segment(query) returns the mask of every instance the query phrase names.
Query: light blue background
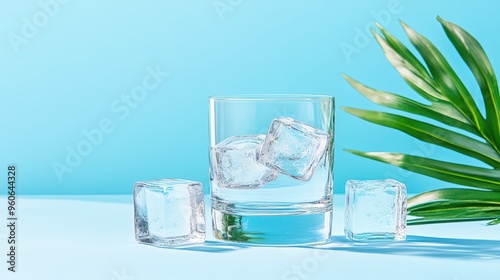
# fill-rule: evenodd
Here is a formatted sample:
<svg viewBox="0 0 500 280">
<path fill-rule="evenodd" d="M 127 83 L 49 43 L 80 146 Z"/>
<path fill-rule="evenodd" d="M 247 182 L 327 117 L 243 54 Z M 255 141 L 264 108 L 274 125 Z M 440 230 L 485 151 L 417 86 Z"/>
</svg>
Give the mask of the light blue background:
<svg viewBox="0 0 500 280">
<path fill-rule="evenodd" d="M 52 7 L 52 14 L 44 24 L 43 8 L 35 1 L 0 1 L 0 91 L 2 96 L 0 115 L 0 182 L 6 182 L 6 166 L 14 163 L 18 168 L 18 190 L 24 194 L 130 194 L 134 181 L 172 177 L 202 181 L 208 192 L 208 96 L 223 93 L 321 93 L 335 96 L 337 105 L 335 176 L 335 192 L 342 192 L 346 179 L 370 179 L 392 177 L 406 182 L 411 193 L 449 185 L 444 183 L 345 153 L 341 149 L 348 148 L 371 151 L 421 152 L 430 157 L 475 163 L 449 152 L 423 145 L 409 136 L 359 120 L 340 110 L 339 106 L 379 109 L 349 87 L 339 74 L 346 73 L 369 85 L 398 93 L 411 93 L 386 60 L 378 46 L 371 37 L 366 42 L 356 42 L 357 31 L 372 23 L 377 14 L 395 4 L 398 10 L 380 21 L 392 32 L 403 39 L 403 32 L 396 19 L 400 18 L 436 43 L 450 60 L 474 94 L 478 93 L 473 78 L 450 44 L 435 17 L 439 15 L 466 28 L 482 43 L 495 67 L 499 65 L 497 30 L 500 24 L 499 5 L 492 1 L 372 1 L 250 1 L 246 0 L 164 1 L 84 1 L 70 0 Z M 97 129 L 103 120 L 109 122 L 114 129 L 93 145 L 91 151 L 59 178 L 54 170 L 55 161 L 66 165 L 67 147 L 74 149 L 86 139 L 82 131 Z M 148 67 L 170 73 L 126 115 L 122 95 L 130 95 L 148 74 Z M 30 33 L 32 37 L 19 45 L 11 44 L 12 32 L 21 37 L 25 17 L 32 23 L 34 15 L 44 26 Z M 357 48 L 358 53 L 346 56 L 341 49 L 343 43 Z M 213 3 L 230 8 L 218 15 Z"/>
</svg>

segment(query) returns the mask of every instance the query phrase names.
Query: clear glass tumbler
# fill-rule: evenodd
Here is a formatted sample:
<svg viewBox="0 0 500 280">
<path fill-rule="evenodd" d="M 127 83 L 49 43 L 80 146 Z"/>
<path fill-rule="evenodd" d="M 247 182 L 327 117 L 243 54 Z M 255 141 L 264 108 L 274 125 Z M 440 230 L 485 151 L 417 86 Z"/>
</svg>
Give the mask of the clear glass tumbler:
<svg viewBox="0 0 500 280">
<path fill-rule="evenodd" d="M 260 95 L 218 96 L 209 98 L 210 152 L 210 174 L 213 234 L 219 240 L 267 245 L 292 245 L 315 244 L 327 242 L 331 234 L 332 212 L 334 143 L 334 115 L 335 111 L 334 98 L 330 96 L 303 94 L 305 95 Z M 294 167 L 307 165 L 312 159 L 303 157 L 316 153 L 317 158 L 312 175 L 307 177 L 291 176 L 279 168 L 273 169 L 259 161 L 263 156 L 269 158 L 262 147 L 266 141 L 275 148 L 298 156 L 294 158 L 287 158 Z M 321 135 L 327 135 L 326 149 L 304 143 L 316 143 L 309 138 L 315 131 Z M 293 127 L 275 127 L 277 118 L 286 124 L 291 123 Z M 281 134 L 280 138 L 271 138 L 284 131 L 289 134 Z"/>
</svg>

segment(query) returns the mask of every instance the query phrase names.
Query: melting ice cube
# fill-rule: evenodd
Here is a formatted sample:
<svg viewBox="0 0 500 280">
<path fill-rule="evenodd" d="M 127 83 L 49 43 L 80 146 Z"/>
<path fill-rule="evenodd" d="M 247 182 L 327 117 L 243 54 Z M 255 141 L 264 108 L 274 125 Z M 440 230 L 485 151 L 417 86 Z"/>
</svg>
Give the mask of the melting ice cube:
<svg viewBox="0 0 500 280">
<path fill-rule="evenodd" d="M 278 118 L 273 120 L 273 122 L 258 155 L 258 162 L 281 173 L 303 181 L 308 181 L 312 176 L 321 159 L 325 154 L 327 150 L 330 138 L 328 133 L 304 123 L 290 118 Z"/>
<path fill-rule="evenodd" d="M 211 149 L 210 161 L 214 179 L 220 187 L 231 188 L 259 188 L 269 182 L 277 179 L 278 173 L 272 169 L 258 163 L 256 159 L 257 153 L 266 136 L 264 135 L 245 135 L 243 136 L 235 136 L 228 138 L 221 142 Z"/>
</svg>

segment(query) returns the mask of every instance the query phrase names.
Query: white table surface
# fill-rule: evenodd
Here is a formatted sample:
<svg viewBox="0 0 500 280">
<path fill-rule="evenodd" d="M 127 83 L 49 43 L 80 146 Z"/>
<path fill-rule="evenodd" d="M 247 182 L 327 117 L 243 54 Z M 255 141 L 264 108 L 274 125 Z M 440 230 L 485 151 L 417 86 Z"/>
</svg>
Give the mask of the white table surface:
<svg viewBox="0 0 500 280">
<path fill-rule="evenodd" d="M 408 227 L 408 241 L 399 243 L 355 243 L 347 241 L 343 235 L 343 215 L 344 197 L 336 194 L 334 205 L 334 217 L 333 236 L 329 244 L 318 247 L 260 247 L 242 246 L 215 241 L 211 233 L 210 221 L 207 230 L 207 242 L 203 245 L 179 249 L 165 249 L 136 244 L 133 228 L 133 208 L 131 196 L 69 196 L 47 197 L 18 197 L 18 273 L 7 272 L 7 242 L 6 197 L 0 197 L 0 279 L 104 279 L 108 280 L 177 279 L 402 279 L 436 279 L 451 280 L 474 279 L 500 279 L 500 226 L 488 227 L 482 222 L 417 226 Z M 207 210 L 207 221 L 211 220 Z"/>
</svg>

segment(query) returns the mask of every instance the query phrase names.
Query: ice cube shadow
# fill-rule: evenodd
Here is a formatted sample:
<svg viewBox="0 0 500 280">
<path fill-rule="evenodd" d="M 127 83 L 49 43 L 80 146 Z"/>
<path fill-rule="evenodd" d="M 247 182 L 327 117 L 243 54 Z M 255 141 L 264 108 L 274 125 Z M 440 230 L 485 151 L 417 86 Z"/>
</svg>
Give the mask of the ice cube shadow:
<svg viewBox="0 0 500 280">
<path fill-rule="evenodd" d="M 251 246 L 239 243 L 223 242 L 207 240 L 203 243 L 202 244 L 185 247 L 174 248 L 174 249 L 179 250 L 192 251 L 212 253 L 224 253 L 244 249 L 245 249 Z"/>
<path fill-rule="evenodd" d="M 461 239 L 451 238 L 444 238 L 420 236 L 408 236 L 406 241 L 395 242 L 385 241 L 363 242 L 353 242 L 347 239 L 343 236 L 335 236 L 330 238 L 330 243 L 320 246 L 314 247 L 317 249 L 352 252 L 356 253 L 383 254 L 429 257 L 436 258 L 466 260 L 495 260 L 500 259 L 500 240 Z"/>
</svg>

